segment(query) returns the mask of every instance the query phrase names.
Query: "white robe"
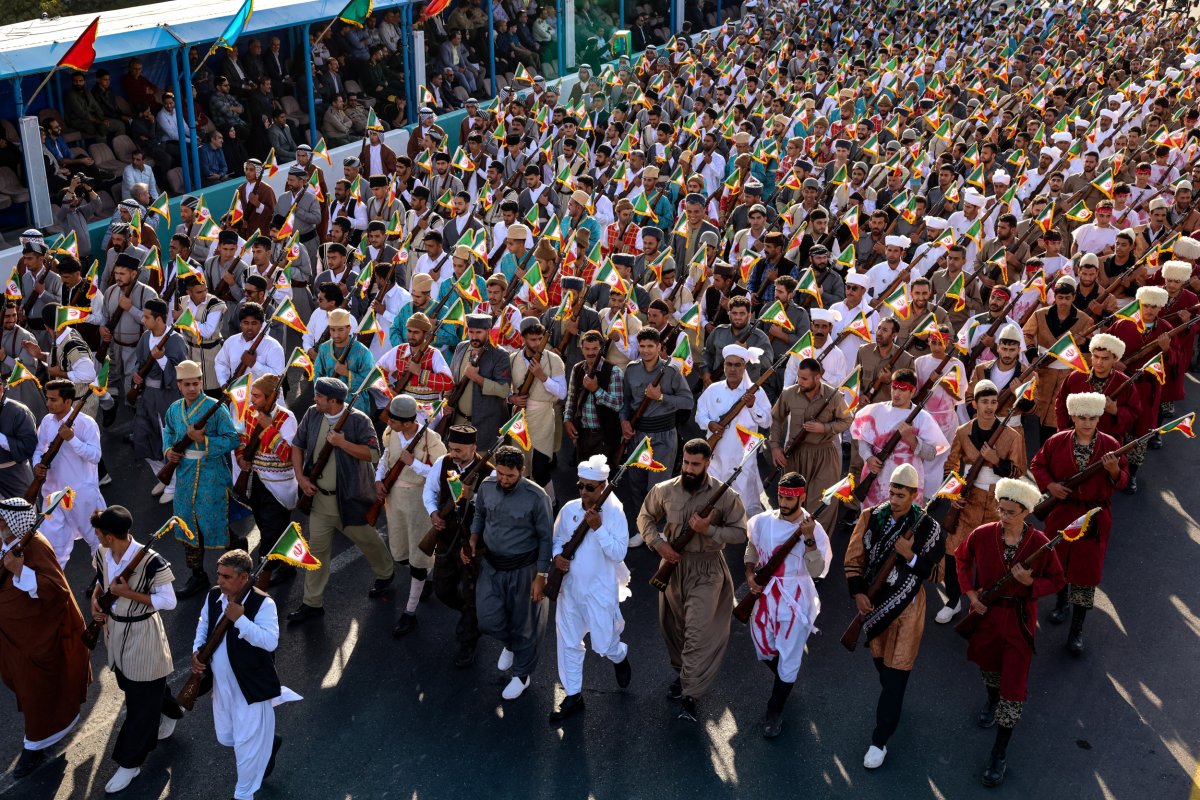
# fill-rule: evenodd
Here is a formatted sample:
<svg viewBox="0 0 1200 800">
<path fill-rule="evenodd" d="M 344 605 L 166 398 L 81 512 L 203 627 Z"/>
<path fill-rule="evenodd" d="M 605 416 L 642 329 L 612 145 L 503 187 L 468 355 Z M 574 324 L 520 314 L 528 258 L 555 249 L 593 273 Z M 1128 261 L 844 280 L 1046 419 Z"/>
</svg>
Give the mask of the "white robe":
<svg viewBox="0 0 1200 800">
<path fill-rule="evenodd" d="M 285 686 L 278 697 L 252 704 L 247 702 L 238 684 L 228 657 L 228 644 L 223 640 L 214 652 L 209 668 L 213 675 L 213 715 L 218 743 L 235 749 L 238 779 L 234 794 L 235 800 L 252 800 L 260 787 L 265 770 L 270 758 L 275 730 L 274 706 L 303 698 Z M 267 596 L 253 621 L 244 615 L 234 625 L 238 636 L 253 646 L 272 652 L 276 650 L 279 640 L 278 612 L 274 602 Z M 208 631 L 208 601 L 203 604 L 193 646 L 193 652 L 199 651 L 205 644 Z M 228 600 L 223 594 L 219 603 L 222 611 L 228 606 Z"/>
<path fill-rule="evenodd" d="M 911 425 L 918 440 L 917 452 L 901 439 L 891 454 L 885 461 L 867 496 L 864 507 L 877 505 L 887 499 L 889 480 L 893 471 L 902 463 L 911 463 L 917 468 L 919 484 L 917 502 L 923 502 L 925 489 L 923 461 L 929 460 L 947 451 L 950 445 L 937 423 L 928 412 L 921 409 Z M 882 448 L 895 430 L 911 413 L 911 408 L 896 408 L 889 401 L 870 404 L 858 411 L 850 429 L 851 438 L 856 442 L 864 462 Z M 862 475 L 866 474 L 867 468 L 864 463 Z"/>
<path fill-rule="evenodd" d="M 65 569 L 76 540 L 85 539 L 93 557 L 100 544 L 90 521 L 92 513 L 106 508 L 106 503 L 99 489 L 98 466 L 101 456 L 101 446 L 98 426 L 94 419 L 82 413 L 74 421 L 73 428 L 75 435 L 70 441 L 64 441 L 50 466 L 42 490 L 43 497 L 67 487 L 74 489 L 75 499 L 70 509 L 61 506 L 41 523 L 39 530 L 49 541 L 61 566 Z M 38 425 L 38 444 L 31 461 L 35 466 L 53 442 L 63 422 L 52 414 L 47 414 Z"/>
<path fill-rule="evenodd" d="M 791 683 L 796 681 L 808 636 L 816 629 L 815 622 L 820 610 L 820 598 L 804 557 L 806 549 L 802 539 L 788 554 L 780 571 L 765 584 L 762 598 L 755 605 L 750 622 L 750 630 L 757 657 L 765 661 L 778 655 L 777 673 L 780 680 Z M 779 510 L 762 512 L 751 518 L 748 524 L 748 536 L 758 555 L 756 569 L 764 565 L 778 548 L 810 514 L 803 510 L 800 522 L 792 522 L 781 519 Z M 823 565 L 815 577 L 825 577 L 832 560 L 831 544 L 823 526 L 817 521 L 813 533 L 817 552 L 821 554 Z"/>
<path fill-rule="evenodd" d="M 838 387 L 846 380 L 853 368 L 855 362 L 853 358 L 847 358 L 841 346 L 833 347 L 831 336 L 823 346 L 815 349 L 814 355 L 821 363 L 823 370 L 822 380 L 834 387 Z M 787 387 L 795 384 L 798 374 L 799 365 L 802 359 L 793 356 L 789 361 L 785 369 L 784 386 Z M 855 349 L 857 355 L 857 347 L 863 344 L 862 340 L 852 335 L 847 337 L 845 341 L 853 340 L 856 344 Z"/>
<path fill-rule="evenodd" d="M 834 339 L 862 312 L 868 312 L 866 316 L 868 327 L 874 342 L 874 334 L 880 319 L 878 311 L 871 310 L 865 300 L 853 309 L 849 309 L 842 300 L 830 307 L 830 311 L 836 311 L 841 315 L 841 319 L 833 324 L 831 335 Z M 855 365 L 859 348 L 867 342 L 855 335 L 849 335 L 842 340 L 838 347 L 844 358 L 844 363 L 848 365 Z M 827 365 L 829 361 L 828 356 L 823 363 Z M 826 366 L 827 373 L 830 367 Z"/>
<path fill-rule="evenodd" d="M 755 394 L 753 404 L 741 409 L 715 447 L 709 470 L 711 476 L 722 481 L 727 480 L 744 458 L 745 450 L 735 428 L 737 424 L 755 433 L 761 428 L 769 428 L 771 421 L 771 405 L 763 390 L 759 389 Z M 733 407 L 751 385 L 749 377 L 744 375 L 741 383 L 736 389 L 730 389 L 727 380 L 712 384 L 703 391 L 697 403 L 696 423 L 707 433 L 709 423 L 717 421 Z M 751 456 L 746 462 L 740 474 L 731 487 L 741 498 L 748 514 L 758 513 L 763 508 L 761 498 L 763 492 L 756 456 Z"/>
<path fill-rule="evenodd" d="M 601 508 L 601 524 L 598 529 L 589 530 L 571 562 L 570 569 L 564 578 L 557 603 L 556 617 L 557 659 L 560 680 L 567 695 L 579 694 L 582 688 L 585 634 L 589 634 L 593 651 L 615 663 L 623 661 L 627 654 L 627 645 L 620 640 L 625 625 L 618 604 L 629 595 L 630 573 L 623 561 L 628 547 L 627 522 L 622 503 L 611 493 Z M 560 511 L 553 532 L 553 555 L 558 556 L 584 517 L 581 499 L 575 499 L 565 504 Z"/>
</svg>

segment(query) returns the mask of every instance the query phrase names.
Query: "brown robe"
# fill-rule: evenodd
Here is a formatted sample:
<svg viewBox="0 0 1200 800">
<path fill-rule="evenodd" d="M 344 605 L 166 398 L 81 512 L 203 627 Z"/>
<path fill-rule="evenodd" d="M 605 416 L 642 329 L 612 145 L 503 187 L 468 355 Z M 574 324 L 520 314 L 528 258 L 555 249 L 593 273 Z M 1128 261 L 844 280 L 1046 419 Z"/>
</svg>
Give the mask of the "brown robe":
<svg viewBox="0 0 1200 800">
<path fill-rule="evenodd" d="M 1033 414 L 1038 417 L 1042 426 L 1057 427 L 1054 402 L 1061 386 L 1072 371 L 1056 359 L 1050 359 L 1037 370 L 1038 381 Z M 1056 313 L 1055 305 L 1037 310 L 1024 324 L 1023 331 L 1026 345 L 1049 348 L 1061 338 L 1052 332 L 1047 322 L 1047 314 Z M 1076 320 L 1069 330 L 1082 353 L 1087 351 L 1085 336 L 1093 325 L 1092 317 L 1076 310 Z"/>
<path fill-rule="evenodd" d="M 983 489 L 976 486 L 971 488 L 966 498 L 967 504 L 961 511 L 955 529 L 947 531 L 946 553 L 952 554 L 969 533 L 980 525 L 999 520 L 999 511 L 993 488 Z M 970 436 L 975 420 L 960 425 L 954 435 L 945 467 L 947 474 L 954 470 L 965 479 L 972 465 L 979 456 L 979 451 L 971 440 Z M 1011 475 L 1000 475 L 997 477 L 1017 477 L 1023 475 L 1027 468 L 1027 456 L 1024 438 L 1019 429 L 1007 426 L 994 447 L 1001 460 L 1011 462 L 1013 469 Z"/>
<path fill-rule="evenodd" d="M 842 477 L 840 435 L 849 428 L 853 416 L 847 411 L 844 398 L 835 387 L 822 383 L 817 397 L 811 400 L 795 385 L 785 388 L 773 407 L 770 444 L 786 450 L 794 438 L 802 432 L 803 424 L 814 419 L 830 425 L 828 433 L 806 433 L 793 453 L 788 456 L 786 470 L 799 472 L 806 479 L 807 485 L 804 507 L 810 514 L 814 514 L 826 531 L 832 531 L 840 506 L 835 501 L 822 508 L 821 495 Z M 815 408 L 823 405 L 822 409 L 814 417 Z"/>
</svg>

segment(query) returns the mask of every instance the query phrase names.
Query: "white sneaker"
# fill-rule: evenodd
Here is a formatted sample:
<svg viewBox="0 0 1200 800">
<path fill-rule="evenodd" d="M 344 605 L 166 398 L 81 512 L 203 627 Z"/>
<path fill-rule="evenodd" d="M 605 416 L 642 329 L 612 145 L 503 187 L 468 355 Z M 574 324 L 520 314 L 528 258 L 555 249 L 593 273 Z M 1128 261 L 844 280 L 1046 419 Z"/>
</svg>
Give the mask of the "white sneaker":
<svg viewBox="0 0 1200 800">
<path fill-rule="evenodd" d="M 155 486 L 152 490 L 152 495 L 157 497 L 162 495 L 166 487 L 165 485 L 158 481 Z"/>
<path fill-rule="evenodd" d="M 643 545 L 644 541 L 639 534 L 635 534 L 629 538 L 628 543 L 628 548 L 635 548 Z"/>
<path fill-rule="evenodd" d="M 171 737 L 178 721 L 164 715 L 160 715 L 160 723 L 158 728 L 157 739 L 161 741 Z"/>
<path fill-rule="evenodd" d="M 119 767 L 117 771 L 106 785 L 105 788 L 106 793 L 113 794 L 120 792 L 127 788 L 130 784 L 140 773 L 140 768 L 131 768 Z"/>
<path fill-rule="evenodd" d="M 528 677 L 523 679 L 514 676 L 502 692 L 503 699 L 508 700 L 514 700 L 520 697 L 530 684 L 530 680 Z"/>
<path fill-rule="evenodd" d="M 514 653 L 507 648 L 503 648 L 497 663 L 497 669 L 501 671 L 506 671 L 511 668 L 514 662 Z"/>
<path fill-rule="evenodd" d="M 159 504 L 168 504 L 173 503 L 174 495 L 174 490 L 168 491 L 164 490 L 159 499 Z"/>
<path fill-rule="evenodd" d="M 872 744 L 864 756 L 863 764 L 866 769 L 876 769 L 882 765 L 886 756 L 887 748 L 885 747 L 881 749 Z"/>
<path fill-rule="evenodd" d="M 960 611 L 961 604 L 961 600 L 952 606 L 948 605 L 944 606 L 935 616 L 935 622 L 942 624 L 946 624 L 952 621 L 956 614 Z"/>
</svg>

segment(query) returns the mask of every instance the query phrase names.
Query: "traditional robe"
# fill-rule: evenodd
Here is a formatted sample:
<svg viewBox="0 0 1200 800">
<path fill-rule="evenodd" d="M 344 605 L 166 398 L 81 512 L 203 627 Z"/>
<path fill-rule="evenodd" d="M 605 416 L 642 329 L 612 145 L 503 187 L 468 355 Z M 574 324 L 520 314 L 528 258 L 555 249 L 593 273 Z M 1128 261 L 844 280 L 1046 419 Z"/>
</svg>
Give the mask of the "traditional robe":
<svg viewBox="0 0 1200 800">
<path fill-rule="evenodd" d="M 22 497 L 34 478 L 29 461 L 37 446 L 37 429 L 34 417 L 28 407 L 4 395 L 0 400 L 0 495 L 7 497 Z"/>
<path fill-rule="evenodd" d="M 1113 414 L 1105 413 L 1100 417 L 1099 430 L 1123 442 L 1141 415 L 1141 400 L 1135 384 L 1127 384 L 1127 374 L 1114 369 L 1103 379 L 1094 379 L 1094 373 L 1083 374 L 1073 369 L 1060 388 L 1055 401 L 1055 411 L 1058 431 L 1074 428 L 1067 410 L 1066 400 L 1072 394 L 1099 391 L 1117 402 L 1117 411 Z M 1144 381 L 1148 376 L 1138 380 Z"/>
<path fill-rule="evenodd" d="M 794 384 L 786 387 L 772 408 L 771 444 L 782 448 L 786 452 L 793 440 L 801 434 L 805 421 L 819 421 L 830 426 L 827 433 L 804 433 L 794 451 L 789 455 L 786 470 L 799 472 L 806 480 L 807 489 L 804 504 L 806 511 L 817 516 L 820 525 L 829 531 L 836 521 L 839 509 L 836 503 L 822 505 L 821 498 L 824 492 L 842 477 L 841 435 L 851 426 L 852 418 L 841 392 L 827 383 L 822 382 L 818 394 L 811 399 Z"/>
<path fill-rule="evenodd" d="M 1089 315 L 1072 308 L 1067 320 L 1059 322 L 1055 305 L 1037 310 L 1026 322 L 1023 330 L 1026 346 L 1038 348 L 1039 353 L 1043 353 L 1057 342 L 1065 333 L 1070 332 L 1081 349 L 1086 349 L 1084 338 L 1093 325 L 1093 320 Z M 1056 358 L 1049 358 L 1037 371 L 1038 380 L 1033 415 L 1038 417 L 1042 427 L 1057 424 L 1054 406 L 1055 399 L 1072 368 Z"/>
<path fill-rule="evenodd" d="M 1186 376 L 1190 365 L 1197 335 L 1197 327 L 1193 326 L 1187 331 L 1176 336 L 1173 344 L 1178 355 L 1174 368 L 1167 371 L 1167 379 L 1162 391 L 1161 403 L 1172 403 L 1185 397 Z M 1193 308 L 1200 301 L 1192 291 L 1183 288 L 1160 313 L 1166 317 L 1180 311 L 1189 310 L 1195 315 Z M 1177 325 L 1186 324 L 1183 320 L 1178 320 Z"/>
<path fill-rule="evenodd" d="M 239 446 L 239 438 L 227 409 L 221 406 L 209 419 L 205 429 L 206 439 L 203 445 L 190 441 L 176 469 L 173 513 L 182 519 L 197 541 L 191 541 L 181 529 L 176 529 L 176 538 L 188 545 L 224 549 L 228 544 L 228 498 L 232 483 L 230 453 Z M 186 437 L 188 428 L 195 424 L 217 400 L 202 395 L 192 404 L 181 398 L 168 409 L 164 431 L 164 454 L 178 441 Z"/>
<path fill-rule="evenodd" d="M 730 488 L 741 497 L 748 515 L 755 514 L 762 510 L 761 498 L 763 489 L 756 456 L 745 458 L 746 449 L 737 430 L 738 426 L 753 433 L 771 425 L 771 405 L 764 390 L 760 388 L 755 393 L 753 402 L 742 408 L 731 422 L 715 446 L 708 474 L 720 481 L 728 479 L 743 461 L 744 467 Z M 707 435 L 709 423 L 718 421 L 735 405 L 751 386 L 750 377 L 744 373 L 739 387 L 731 389 L 725 380 L 712 384 L 705 389 L 697 401 L 696 423 Z"/>
<path fill-rule="evenodd" d="M 934 371 L 942 361 L 931 354 L 917 357 L 914 363 L 918 386 L 923 385 L 932 378 L 937 381 L 923 407 L 923 411 L 931 416 L 937 424 L 947 442 L 954 437 L 959 421 L 958 411 L 963 402 L 960 396 L 956 396 L 945 383 L 941 382 L 942 377 L 956 376 L 961 395 L 966 381 L 965 370 L 960 359 L 952 357 L 934 379 Z M 941 484 L 948 448 L 939 453 L 936 457 L 925 462 L 924 469 L 924 485 L 927 490 L 934 491 Z"/>
<path fill-rule="evenodd" d="M 1006 426 L 994 446 L 1000 461 L 994 468 L 985 462 L 965 497 L 966 505 L 961 509 L 955 529 L 947 531 L 946 551 L 951 554 L 969 533 L 980 525 L 999 520 L 999 510 L 993 488 L 1000 478 L 1019 477 L 1025 473 L 1027 460 L 1024 436 L 1020 430 Z M 945 466 L 947 474 L 953 470 L 965 479 L 971 467 L 979 457 L 981 449 L 995 432 L 995 427 L 986 431 L 981 429 L 978 418 L 962 425 L 955 431 Z"/>
<path fill-rule="evenodd" d="M 871 507 L 886 501 L 890 476 L 896 467 L 903 463 L 914 464 L 920 478 L 925 470 L 924 462 L 930 461 L 948 450 L 949 443 L 931 414 L 921 409 L 912 423 L 913 431 L 919 441 L 916 450 L 901 439 L 884 463 L 863 504 Z M 912 408 L 897 408 L 889 401 L 871 404 L 858 411 L 850 427 L 851 438 L 856 441 L 863 461 L 881 451 L 894 431 L 912 412 Z M 919 488 L 917 501 L 921 502 L 927 490 L 936 490 L 936 486 L 925 486 L 922 477 L 922 484 Z M 865 476 L 867 469 L 864 462 L 863 471 L 858 480 Z"/>
<path fill-rule="evenodd" d="M 1161 353 L 1165 369 L 1168 376 L 1181 369 L 1179 352 L 1180 336 L 1173 337 L 1167 351 L 1163 352 L 1157 347 L 1152 348 L 1148 354 L 1134 359 L 1137 351 L 1153 342 L 1164 333 L 1169 333 L 1174 327 L 1160 317 L 1153 326 L 1146 326 L 1144 332 L 1139 333 L 1136 322 L 1128 320 L 1118 320 L 1108 331 L 1126 344 L 1126 351 L 1121 361 L 1127 374 L 1134 375 L 1151 359 Z M 1148 375 L 1138 379 L 1134 385 L 1141 404 L 1141 412 L 1128 434 L 1131 438 L 1141 436 L 1157 425 L 1164 387 Z M 1181 368 L 1186 370 L 1186 365 Z"/>
</svg>

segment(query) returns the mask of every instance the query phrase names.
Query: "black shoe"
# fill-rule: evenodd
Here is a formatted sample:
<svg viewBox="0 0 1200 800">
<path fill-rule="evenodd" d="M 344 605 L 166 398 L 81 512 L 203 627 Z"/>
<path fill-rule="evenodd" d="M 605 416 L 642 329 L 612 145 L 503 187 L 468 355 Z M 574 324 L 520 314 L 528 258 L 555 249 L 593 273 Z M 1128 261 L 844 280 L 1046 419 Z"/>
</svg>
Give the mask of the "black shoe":
<svg viewBox="0 0 1200 800">
<path fill-rule="evenodd" d="M 614 664 L 614 667 L 617 683 L 620 688 L 624 688 L 628 687 L 631 681 L 632 674 L 627 655 L 622 661 Z"/>
<path fill-rule="evenodd" d="M 1055 605 L 1055 607 L 1048 616 L 1048 620 L 1054 624 L 1061 624 L 1067 620 L 1070 610 L 1070 604 Z"/>
<path fill-rule="evenodd" d="M 454 662 L 455 669 L 465 669 L 469 667 L 474 663 L 475 657 L 475 647 L 471 645 L 461 644 Z"/>
<path fill-rule="evenodd" d="M 186 599 L 208 590 L 212 585 L 205 572 L 193 572 L 182 589 L 176 592 L 178 598 L 182 599 Z"/>
<path fill-rule="evenodd" d="M 287 615 L 287 619 L 288 623 L 303 623 L 310 619 L 323 616 L 325 612 L 323 607 L 312 607 L 302 603 L 297 609 Z"/>
<path fill-rule="evenodd" d="M 388 578 L 382 579 L 376 579 L 368 591 L 368 597 L 373 599 L 381 597 L 388 593 L 393 582 L 394 576 L 389 576 Z"/>
<path fill-rule="evenodd" d="M 1155 432 L 1150 438 L 1147 446 L 1151 449 L 1157 450 L 1162 448 L 1162 443 L 1161 434 Z"/>
<path fill-rule="evenodd" d="M 1071 624 L 1068 637 L 1067 646 L 1068 651 L 1073 655 L 1077 657 L 1082 656 L 1084 652 L 1084 645 L 1082 637 L 1082 629 L 1087 610 L 1088 609 L 1077 606 L 1073 608 Z"/>
<path fill-rule="evenodd" d="M 768 710 L 765 715 L 762 721 L 762 735 L 766 738 L 771 739 L 780 735 L 783 725 L 783 718 L 781 712 Z"/>
<path fill-rule="evenodd" d="M 119 410 L 119 406 L 115 401 L 111 408 L 103 410 L 102 415 L 102 422 L 105 427 L 109 427 L 113 425 L 116 420 Z"/>
<path fill-rule="evenodd" d="M 993 754 L 990 758 L 989 762 L 983 773 L 981 781 L 985 787 L 992 788 L 999 786 L 1003 782 L 1006 771 L 1006 756 Z"/>
<path fill-rule="evenodd" d="M 296 569 L 290 565 L 280 564 L 273 568 L 270 573 L 269 588 L 274 588 L 294 579 L 296 573 Z"/>
<path fill-rule="evenodd" d="M 553 723 L 557 723 L 585 709 L 584 701 L 581 693 L 566 696 L 560 704 L 558 709 L 551 712 L 548 716 L 549 722 Z"/>
<path fill-rule="evenodd" d="M 392 631 L 392 637 L 398 639 L 406 635 L 414 630 L 418 627 L 418 620 L 415 615 L 405 612 L 399 618 Z"/>
<path fill-rule="evenodd" d="M 677 677 L 669 686 L 667 690 L 667 698 L 670 700 L 679 700 L 682 696 L 682 691 L 681 678 Z"/>
<path fill-rule="evenodd" d="M 14 769 L 13 774 L 14 778 L 19 779 L 26 777 L 39 767 L 46 758 L 46 750 L 35 750 L 23 749 L 22 753 Z"/>
<path fill-rule="evenodd" d="M 1128 495 L 1135 495 L 1138 491 L 1138 486 L 1136 477 L 1130 477 L 1129 481 L 1123 492 Z"/>
<path fill-rule="evenodd" d="M 132 434 L 128 433 L 123 435 L 122 439 L 123 443 L 128 444 L 132 444 L 133 442 Z"/>
<path fill-rule="evenodd" d="M 994 726 L 996 721 L 995 716 L 997 707 L 997 703 L 988 698 L 983 705 L 978 713 L 977 722 L 978 727 L 983 728 L 990 728 Z"/>
<path fill-rule="evenodd" d="M 266 780 L 272 773 L 275 767 L 277 754 L 280 749 L 283 742 L 283 736 L 276 734 L 273 739 L 271 755 L 265 770 L 262 780 Z"/>
<path fill-rule="evenodd" d="M 677 718 L 683 720 L 693 722 L 697 722 L 697 703 L 696 699 L 690 696 L 683 696 L 681 699 L 681 706 Z"/>
</svg>

